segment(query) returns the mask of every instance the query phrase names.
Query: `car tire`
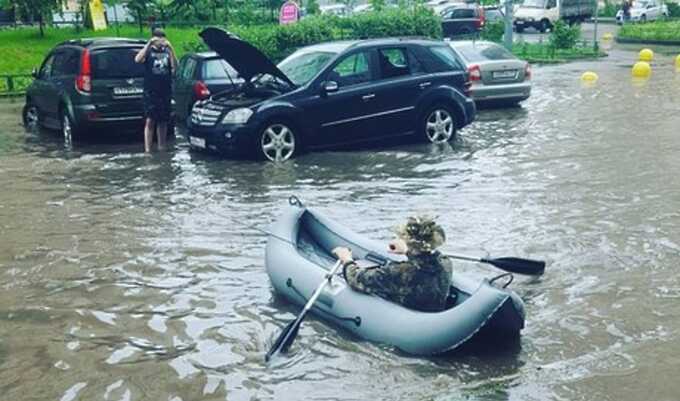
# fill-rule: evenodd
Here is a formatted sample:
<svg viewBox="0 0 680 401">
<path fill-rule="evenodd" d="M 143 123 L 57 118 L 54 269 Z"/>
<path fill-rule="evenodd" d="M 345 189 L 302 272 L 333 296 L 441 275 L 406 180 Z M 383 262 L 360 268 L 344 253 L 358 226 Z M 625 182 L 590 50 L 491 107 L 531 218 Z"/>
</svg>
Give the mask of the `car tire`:
<svg viewBox="0 0 680 401">
<path fill-rule="evenodd" d="M 648 20 L 647 19 L 646 15 L 642 15 L 640 18 L 640 22 L 643 23 L 644 23 Z"/>
<path fill-rule="evenodd" d="M 301 146 L 300 138 L 292 127 L 288 122 L 280 121 L 274 121 L 266 124 L 264 128 L 259 135 L 257 143 L 257 154 L 259 157 L 272 162 L 283 162 L 292 158 L 299 150 Z"/>
<path fill-rule="evenodd" d="M 515 29 L 517 33 L 523 33 L 524 29 L 524 27 L 516 26 Z"/>
<path fill-rule="evenodd" d="M 549 21 L 544 19 L 543 21 L 542 19 L 538 30 L 542 33 L 544 33 L 550 29 L 550 23 Z"/>
<path fill-rule="evenodd" d="M 40 116 L 39 109 L 34 105 L 28 102 L 24 107 L 22 114 L 22 118 L 24 127 L 27 132 L 34 132 L 39 129 L 40 123 Z"/>
<path fill-rule="evenodd" d="M 449 106 L 442 104 L 437 104 L 427 110 L 421 123 L 421 135 L 424 140 L 429 143 L 439 144 L 446 143 L 455 138 L 456 134 L 456 115 Z"/>
</svg>

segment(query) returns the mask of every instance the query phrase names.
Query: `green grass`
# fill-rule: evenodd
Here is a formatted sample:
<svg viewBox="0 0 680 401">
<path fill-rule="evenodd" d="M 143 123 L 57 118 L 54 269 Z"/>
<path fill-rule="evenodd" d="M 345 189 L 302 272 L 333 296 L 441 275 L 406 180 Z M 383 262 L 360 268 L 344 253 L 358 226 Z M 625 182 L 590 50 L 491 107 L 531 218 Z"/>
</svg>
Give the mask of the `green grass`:
<svg viewBox="0 0 680 401">
<path fill-rule="evenodd" d="M 543 43 L 528 43 L 515 43 L 512 50 L 514 54 L 520 58 L 528 61 L 532 63 L 559 63 L 583 59 L 597 58 L 605 56 L 607 54 L 596 50 L 591 46 L 585 45 L 580 45 L 573 48 L 565 49 L 554 49 L 547 44 Z"/>
<path fill-rule="evenodd" d="M 626 24 L 621 27 L 617 35 L 619 38 L 632 39 L 655 41 L 680 41 L 680 21 L 676 20 L 671 21 L 662 21 L 640 24 Z"/>
<path fill-rule="evenodd" d="M 40 37 L 38 28 L 20 28 L 18 29 L 8 29 L 0 30 L 0 75 L 7 74 L 27 74 L 41 63 L 47 53 L 57 44 L 72 39 L 87 37 L 116 37 L 116 28 L 96 32 L 82 29 L 78 32 L 73 28 L 47 28 L 45 37 Z M 186 46 L 199 39 L 197 34 L 201 28 L 174 28 L 170 27 L 166 29 L 167 34 L 179 56 L 184 53 Z M 148 38 L 148 31 L 144 30 L 143 34 L 139 34 L 139 29 L 134 26 L 120 26 L 120 36 L 135 38 Z"/>
</svg>

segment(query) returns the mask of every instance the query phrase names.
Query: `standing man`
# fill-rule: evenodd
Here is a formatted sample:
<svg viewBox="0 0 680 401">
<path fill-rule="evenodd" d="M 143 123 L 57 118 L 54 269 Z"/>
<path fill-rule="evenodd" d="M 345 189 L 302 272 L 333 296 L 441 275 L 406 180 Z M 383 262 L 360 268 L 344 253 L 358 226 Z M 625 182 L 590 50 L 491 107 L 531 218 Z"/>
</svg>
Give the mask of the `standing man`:
<svg viewBox="0 0 680 401">
<path fill-rule="evenodd" d="M 145 152 L 150 154 L 153 141 L 154 133 L 157 133 L 157 139 L 159 150 L 165 150 L 168 123 L 171 112 L 171 91 L 172 79 L 177 63 L 174 50 L 165 36 L 165 32 L 159 28 L 155 28 L 150 39 L 144 47 L 135 57 L 135 61 L 145 65 L 144 86 L 144 94 L 145 128 L 144 132 L 145 146 Z"/>
</svg>

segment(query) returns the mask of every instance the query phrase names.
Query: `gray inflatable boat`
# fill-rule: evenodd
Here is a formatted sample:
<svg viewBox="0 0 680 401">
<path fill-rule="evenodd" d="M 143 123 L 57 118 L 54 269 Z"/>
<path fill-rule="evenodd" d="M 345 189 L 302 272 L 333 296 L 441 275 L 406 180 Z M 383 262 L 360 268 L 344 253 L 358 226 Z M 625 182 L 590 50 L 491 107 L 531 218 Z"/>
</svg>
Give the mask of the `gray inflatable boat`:
<svg viewBox="0 0 680 401">
<path fill-rule="evenodd" d="M 335 276 L 323 291 L 311 310 L 319 317 L 335 324 L 367 340 L 393 345 L 407 353 L 417 355 L 432 355 L 455 349 L 479 332 L 505 338 L 518 335 L 524 324 L 524 308 L 522 300 L 513 292 L 492 285 L 488 280 L 474 280 L 454 271 L 450 307 L 446 310 L 434 313 L 412 310 L 376 296 L 367 295 L 353 290 L 347 285 L 341 275 Z M 345 246 L 351 249 L 355 259 L 362 259 L 381 264 L 388 261 L 398 261 L 400 257 L 386 252 L 387 245 L 366 238 L 333 221 L 317 211 L 304 207 L 300 202 L 293 198 L 292 204 L 270 228 L 266 249 L 266 268 L 275 290 L 293 303 L 303 306 L 312 295 L 337 260 L 330 251 L 337 246 Z"/>
</svg>

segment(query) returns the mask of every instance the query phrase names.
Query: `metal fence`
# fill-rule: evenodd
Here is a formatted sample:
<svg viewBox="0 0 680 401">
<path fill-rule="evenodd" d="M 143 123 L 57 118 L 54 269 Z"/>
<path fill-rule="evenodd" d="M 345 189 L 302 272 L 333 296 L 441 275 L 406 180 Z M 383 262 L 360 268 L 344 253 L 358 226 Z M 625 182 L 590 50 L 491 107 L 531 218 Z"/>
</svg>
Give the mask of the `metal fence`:
<svg viewBox="0 0 680 401">
<path fill-rule="evenodd" d="M 15 96 L 19 96 L 25 93 L 26 90 L 33 80 L 33 76 L 29 74 L 16 74 L 12 75 L 0 75 L 0 97 Z"/>
</svg>

